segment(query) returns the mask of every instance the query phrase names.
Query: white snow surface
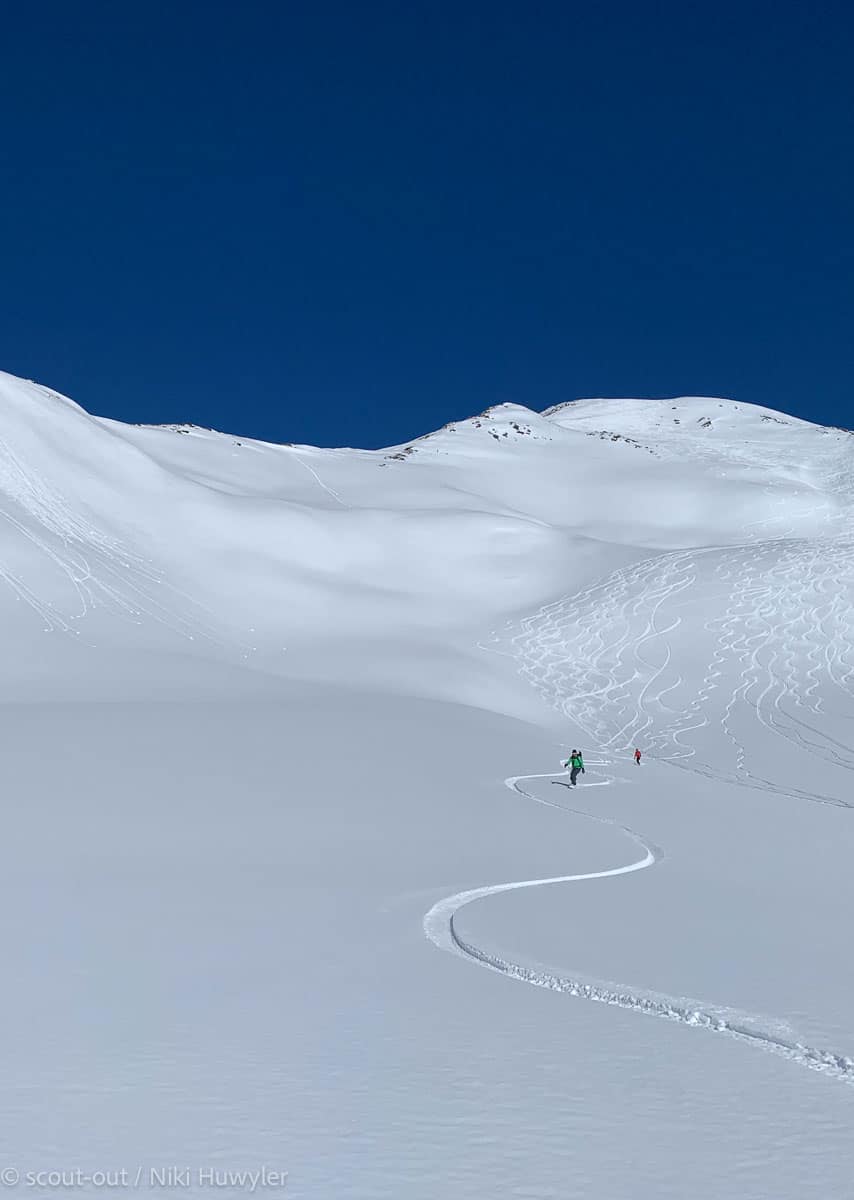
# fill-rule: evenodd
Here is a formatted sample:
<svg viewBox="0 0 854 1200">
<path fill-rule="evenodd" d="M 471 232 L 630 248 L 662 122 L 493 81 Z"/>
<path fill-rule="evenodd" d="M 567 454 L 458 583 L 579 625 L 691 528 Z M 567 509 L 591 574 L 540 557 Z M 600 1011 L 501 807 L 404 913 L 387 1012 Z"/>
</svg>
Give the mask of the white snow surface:
<svg viewBox="0 0 854 1200">
<path fill-rule="evenodd" d="M 129 1191 L 334 1198 L 483 1200 L 486 1196 L 794 1200 L 849 1196 L 854 1157 L 854 966 L 848 933 L 854 897 L 854 436 L 753 406 L 717 398 L 582 400 L 541 413 L 507 404 L 386 451 L 278 446 L 188 426 L 136 427 L 94 417 L 50 389 L 0 373 L 0 599 L 4 760 L 2 1187 L 30 1193 Z M 561 763 L 577 746 L 587 768 L 574 790 Z"/>
</svg>

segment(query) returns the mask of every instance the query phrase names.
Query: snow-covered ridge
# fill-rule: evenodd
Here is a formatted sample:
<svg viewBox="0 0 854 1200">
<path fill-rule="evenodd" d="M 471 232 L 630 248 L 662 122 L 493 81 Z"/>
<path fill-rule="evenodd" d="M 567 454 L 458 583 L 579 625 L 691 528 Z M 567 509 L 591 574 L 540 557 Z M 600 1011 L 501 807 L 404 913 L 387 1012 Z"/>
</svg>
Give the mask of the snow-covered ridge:
<svg viewBox="0 0 854 1200">
<path fill-rule="evenodd" d="M 442 644 L 473 646 L 475 636 L 509 615 L 530 611 L 601 576 L 603 562 L 618 567 L 655 551 L 750 542 L 758 537 L 832 536 L 851 519 L 854 443 L 844 434 L 748 405 L 716 399 L 578 401 L 541 414 L 518 405 L 503 404 L 402 445 L 378 451 L 271 444 L 191 426 L 132 426 L 90 416 L 78 404 L 42 386 L 0 373 L 0 570 L 9 585 L 2 598 L 8 626 L 33 637 L 47 627 L 101 637 L 115 619 L 135 621 L 138 635 L 157 641 L 163 628 L 232 647 L 279 671 L 285 646 L 292 666 L 304 648 L 331 641 L 364 647 L 390 635 L 407 645 L 415 629 Z"/>
</svg>

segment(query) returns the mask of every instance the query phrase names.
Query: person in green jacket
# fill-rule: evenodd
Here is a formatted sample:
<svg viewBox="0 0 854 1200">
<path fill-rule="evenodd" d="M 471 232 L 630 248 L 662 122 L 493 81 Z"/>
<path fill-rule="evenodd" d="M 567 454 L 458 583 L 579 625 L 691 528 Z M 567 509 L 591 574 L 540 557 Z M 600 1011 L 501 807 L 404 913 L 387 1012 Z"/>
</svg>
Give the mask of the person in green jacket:
<svg viewBox="0 0 854 1200">
<path fill-rule="evenodd" d="M 580 751 L 573 749 L 570 757 L 563 765 L 570 768 L 570 782 L 572 786 L 577 786 L 577 777 L 580 771 L 583 775 L 585 772 L 583 757 Z"/>
</svg>

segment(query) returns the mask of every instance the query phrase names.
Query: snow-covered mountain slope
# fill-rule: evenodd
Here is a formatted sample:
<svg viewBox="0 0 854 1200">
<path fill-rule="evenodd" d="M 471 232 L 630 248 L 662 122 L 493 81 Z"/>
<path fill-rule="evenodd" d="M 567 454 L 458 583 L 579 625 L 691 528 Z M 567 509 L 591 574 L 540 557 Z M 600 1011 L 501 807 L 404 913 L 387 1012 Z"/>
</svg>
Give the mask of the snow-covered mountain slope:
<svg viewBox="0 0 854 1200">
<path fill-rule="evenodd" d="M 854 436 L 723 399 L 583 400 L 541 414 L 507 404 L 386 451 L 277 446 L 191 427 L 131 427 L 100 419 L 44 387 L 0 374 L 0 614 L 4 821 L 0 907 L 5 976 L 0 1021 L 8 1036 L 0 1092 L 0 1185 L 25 1188 L 38 1171 L 82 1172 L 77 1195 L 103 1195 L 93 1173 L 119 1170 L 151 1191 L 171 1163 L 183 1194 L 210 1195 L 210 1171 L 288 1170 L 288 1196 L 326 1200 L 481 1200 L 488 1195 L 829 1200 L 850 1188 L 854 1066 L 854 961 L 847 951 L 854 845 Z M 587 770 L 572 792 L 560 763 L 577 745 Z"/>
<path fill-rule="evenodd" d="M 423 646 L 445 661 L 442 691 L 479 703 L 493 695 L 488 666 L 475 644 L 492 627 L 661 550 L 738 545 L 782 537 L 832 537 L 847 526 L 854 499 L 854 438 L 733 402 L 699 399 L 672 401 L 580 401 L 542 415 L 507 404 L 385 452 L 276 446 L 190 427 L 131 427 L 91 417 L 69 399 L 4 374 L 0 379 L 0 568 L 9 585 L 0 599 L 4 620 L 27 648 L 27 665 L 8 664 L 7 687 L 26 687 L 46 628 L 111 651 L 183 652 L 296 676 L 378 674 L 389 683 L 419 677 Z M 397 655 L 376 655 L 376 645 L 397 642 Z M 87 672 L 100 673 L 96 653 L 84 655 Z M 423 692 L 435 695 L 436 681 L 423 679 Z M 70 677 L 63 648 L 61 678 Z"/>
</svg>

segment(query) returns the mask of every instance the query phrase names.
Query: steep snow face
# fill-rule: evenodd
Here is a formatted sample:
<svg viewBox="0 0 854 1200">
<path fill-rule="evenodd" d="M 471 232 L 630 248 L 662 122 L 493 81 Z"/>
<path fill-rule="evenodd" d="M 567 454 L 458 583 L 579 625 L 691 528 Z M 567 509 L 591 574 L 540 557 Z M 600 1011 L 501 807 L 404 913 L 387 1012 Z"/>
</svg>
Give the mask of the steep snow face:
<svg viewBox="0 0 854 1200">
<path fill-rule="evenodd" d="M 77 404 L 45 388 L 4 375 L 0 377 L 0 574 L 6 582 L 0 609 L 22 652 L 7 662 L 6 687 L 32 687 L 32 661 L 42 663 L 42 683 L 73 677 L 67 646 L 46 657 L 41 640 L 46 629 L 102 653 L 184 653 L 281 675 L 380 673 L 386 682 L 418 680 L 433 695 L 437 681 L 419 668 L 424 645 L 446 662 L 445 687 L 476 702 L 496 700 L 490 671 L 476 643 L 494 626 L 652 552 L 712 544 L 731 545 L 780 536 L 829 537 L 850 521 L 854 440 L 848 435 L 733 402 L 690 398 L 674 401 L 582 401 L 541 414 L 506 404 L 384 452 L 275 445 L 187 426 L 133 427 L 91 417 Z M 396 656 L 377 656 L 378 642 L 398 645 Z M 138 671 L 127 663 L 123 676 L 131 690 Z"/>
</svg>

